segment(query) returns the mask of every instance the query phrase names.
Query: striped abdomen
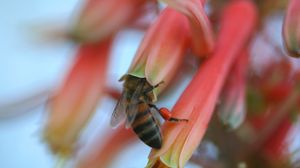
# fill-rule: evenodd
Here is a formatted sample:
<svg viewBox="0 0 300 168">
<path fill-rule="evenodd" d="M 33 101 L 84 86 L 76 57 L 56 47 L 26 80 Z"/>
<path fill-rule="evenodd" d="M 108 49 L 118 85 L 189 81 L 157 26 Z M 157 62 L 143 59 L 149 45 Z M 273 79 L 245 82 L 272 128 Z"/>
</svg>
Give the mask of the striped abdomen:
<svg viewBox="0 0 300 168">
<path fill-rule="evenodd" d="M 152 115 L 150 111 L 150 107 L 145 103 L 140 103 L 138 109 L 139 107 L 139 111 L 136 116 L 135 119 L 131 125 L 134 131 L 143 142 L 149 146 L 153 148 L 160 149 L 162 145 L 162 139 L 159 126 L 155 119 Z"/>
</svg>

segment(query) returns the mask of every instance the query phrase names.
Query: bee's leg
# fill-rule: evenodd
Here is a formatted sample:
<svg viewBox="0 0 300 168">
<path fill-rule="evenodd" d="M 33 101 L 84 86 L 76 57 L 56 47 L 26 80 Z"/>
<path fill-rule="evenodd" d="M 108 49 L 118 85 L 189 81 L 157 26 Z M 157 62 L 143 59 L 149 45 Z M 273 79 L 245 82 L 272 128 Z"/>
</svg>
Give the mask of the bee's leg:
<svg viewBox="0 0 300 168">
<path fill-rule="evenodd" d="M 154 86 L 153 85 L 153 89 L 158 87 L 160 85 L 164 83 L 164 81 L 162 81 L 160 82 Z"/>
<path fill-rule="evenodd" d="M 157 106 L 153 104 L 149 104 L 150 107 L 156 109 L 159 113 L 164 119 L 164 120 L 174 122 L 180 122 L 185 121 L 183 122 L 188 122 L 188 120 L 186 119 L 180 119 L 172 117 L 172 115 L 170 111 L 166 108 L 160 108 L 159 110 Z"/>
<path fill-rule="evenodd" d="M 152 91 L 156 88 L 160 86 L 159 85 L 163 84 L 165 82 L 163 81 L 160 82 L 154 86 L 150 88 L 145 90 L 144 93 L 148 93 Z"/>
<path fill-rule="evenodd" d="M 180 122 L 185 121 L 183 122 L 188 122 L 188 119 L 181 119 L 172 117 L 172 115 L 170 111 L 166 108 L 160 108 L 159 111 L 160 114 L 165 120 L 173 122 Z"/>
</svg>

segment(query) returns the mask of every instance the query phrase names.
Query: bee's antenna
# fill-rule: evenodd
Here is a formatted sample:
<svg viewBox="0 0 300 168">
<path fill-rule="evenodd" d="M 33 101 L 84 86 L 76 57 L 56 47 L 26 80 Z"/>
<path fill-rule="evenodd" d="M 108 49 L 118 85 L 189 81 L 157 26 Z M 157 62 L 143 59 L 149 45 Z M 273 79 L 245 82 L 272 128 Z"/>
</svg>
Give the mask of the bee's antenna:
<svg viewBox="0 0 300 168">
<path fill-rule="evenodd" d="M 165 83 L 166 82 L 162 81 L 160 82 L 153 87 L 154 88 L 160 87 L 158 86 Z"/>
</svg>

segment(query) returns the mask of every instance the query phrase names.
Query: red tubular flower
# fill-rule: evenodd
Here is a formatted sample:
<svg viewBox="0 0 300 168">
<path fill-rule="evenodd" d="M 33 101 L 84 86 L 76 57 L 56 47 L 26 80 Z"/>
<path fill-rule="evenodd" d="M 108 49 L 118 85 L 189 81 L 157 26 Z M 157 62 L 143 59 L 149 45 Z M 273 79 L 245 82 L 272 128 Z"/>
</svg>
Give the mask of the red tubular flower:
<svg viewBox="0 0 300 168">
<path fill-rule="evenodd" d="M 96 41 L 101 40 L 111 35 L 117 31 L 121 28 L 129 24 L 136 18 L 140 15 L 143 5 L 148 1 L 144 0 L 87 0 L 86 3 L 73 27 L 72 26 L 69 33 L 72 38 L 77 41 L 83 42 L 90 41 Z"/>
<path fill-rule="evenodd" d="M 283 37 L 285 45 L 286 48 L 290 55 L 291 56 L 296 57 L 300 57 L 300 0 L 291 0 L 289 3 L 286 14 L 283 26 Z"/>
<path fill-rule="evenodd" d="M 161 166 L 170 167 L 183 167 L 189 159 L 201 141 L 211 117 L 218 99 L 219 94 L 232 63 L 245 46 L 251 35 L 254 30 L 254 26 L 256 22 L 256 18 L 257 12 L 254 5 L 250 1 L 245 0 L 233 1 L 224 9 L 220 30 L 219 37 L 216 43 L 216 49 L 213 55 L 209 59 L 204 62 L 194 78 L 179 99 L 172 110 L 174 117 L 179 118 L 189 118 L 189 123 L 166 123 L 163 128 L 163 147 L 159 150 L 155 150 L 153 149 L 149 159 L 148 167 L 157 167 Z"/>
<path fill-rule="evenodd" d="M 98 144 L 92 149 L 91 153 L 87 154 L 79 163 L 77 167 L 80 168 L 104 168 L 109 167 L 109 163 L 110 165 L 115 155 L 116 155 L 125 147 L 136 139 L 137 139 L 135 134 L 130 129 L 128 130 L 123 127 L 119 127 L 118 129 L 113 131 L 112 134 L 107 137 L 108 138 L 101 137 L 101 139 L 102 143 L 104 138 L 105 139 L 105 143 L 100 145 Z"/>
<path fill-rule="evenodd" d="M 192 41 L 191 45 L 192 45 L 193 52 L 197 55 L 201 57 L 205 57 L 213 51 L 214 47 L 214 38 L 213 29 L 211 28 L 211 24 L 204 10 L 204 8 L 205 0 L 162 0 L 172 7 L 187 16 L 190 22 L 190 27 L 192 34 L 191 41 Z"/>
<path fill-rule="evenodd" d="M 243 51 L 236 61 L 231 70 L 231 74 L 228 78 L 223 89 L 221 105 L 219 108 L 219 115 L 224 124 L 228 126 L 233 129 L 237 128 L 243 121 L 245 117 L 246 110 L 245 107 L 245 101 L 246 83 L 247 67 L 249 56 L 250 55 L 246 52 L 248 51 Z"/>
<path fill-rule="evenodd" d="M 49 104 L 50 111 L 46 127 L 44 131 L 44 135 L 45 139 L 54 153 L 65 157 L 70 155 L 75 151 L 76 143 L 81 131 L 93 113 L 102 94 L 105 83 L 106 72 L 110 48 L 110 39 L 99 43 L 82 45 L 79 50 L 77 55 L 78 57 L 74 65 L 61 88 L 58 91 Z"/>
<path fill-rule="evenodd" d="M 161 86 L 165 87 L 167 84 L 176 74 L 178 72 L 179 66 L 183 61 L 183 59 L 188 48 L 189 36 L 188 27 L 188 23 L 186 17 L 174 10 L 169 8 L 165 8 L 162 12 L 157 19 L 151 26 L 145 35 L 143 40 L 127 73 L 127 74 L 142 78 L 146 78 L 149 83 L 153 86 L 163 81 L 166 82 Z M 159 90 L 155 89 L 154 91 L 157 95 L 157 92 L 163 88 L 159 87 Z"/>
</svg>

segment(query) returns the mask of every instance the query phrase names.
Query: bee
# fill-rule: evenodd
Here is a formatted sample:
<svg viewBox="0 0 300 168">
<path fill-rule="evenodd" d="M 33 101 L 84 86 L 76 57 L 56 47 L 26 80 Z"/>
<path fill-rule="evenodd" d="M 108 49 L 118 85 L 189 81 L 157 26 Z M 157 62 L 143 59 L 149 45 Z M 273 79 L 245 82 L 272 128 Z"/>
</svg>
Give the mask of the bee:
<svg viewBox="0 0 300 168">
<path fill-rule="evenodd" d="M 151 147 L 156 149 L 160 149 L 162 145 L 162 138 L 159 121 L 154 114 L 158 112 L 165 120 L 177 122 L 180 121 L 188 121 L 185 119 L 179 119 L 171 117 L 169 110 L 165 108 L 160 109 L 153 104 L 155 97 L 153 90 L 159 86 L 162 82 L 154 86 L 153 86 L 144 78 L 140 78 L 130 75 L 124 75 L 119 81 L 125 81 L 123 85 L 123 91 L 121 97 L 118 102 L 113 112 L 111 119 L 111 126 L 114 127 L 118 126 L 122 121 L 126 120 L 126 128 L 131 127 L 133 130 L 144 143 Z"/>
</svg>

